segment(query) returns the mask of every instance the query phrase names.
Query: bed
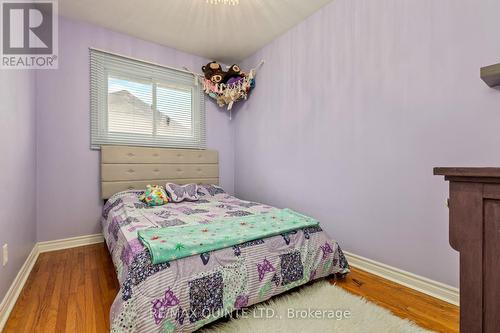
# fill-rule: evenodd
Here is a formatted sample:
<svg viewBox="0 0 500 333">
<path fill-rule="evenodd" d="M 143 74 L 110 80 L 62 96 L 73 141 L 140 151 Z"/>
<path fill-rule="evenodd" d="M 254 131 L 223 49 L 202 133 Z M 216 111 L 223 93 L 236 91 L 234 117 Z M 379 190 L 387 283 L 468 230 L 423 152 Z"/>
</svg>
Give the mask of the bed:
<svg viewBox="0 0 500 333">
<path fill-rule="evenodd" d="M 271 214 L 276 208 L 260 203 L 242 200 L 229 195 L 219 186 L 218 155 L 216 151 L 104 146 L 101 150 L 101 188 L 102 198 L 107 200 L 104 205 L 101 221 L 104 236 L 117 273 L 120 290 L 112 306 L 110 316 L 112 332 L 192 332 L 209 323 L 236 310 L 261 302 L 295 287 L 332 274 L 342 276 L 349 272 L 349 266 L 337 242 L 333 240 L 318 226 L 306 227 L 277 235 L 240 243 L 227 247 L 153 265 L 150 254 L 138 238 L 138 231 L 156 228 L 173 228 L 190 225 L 208 226 L 215 221 Z M 154 207 L 147 206 L 138 199 L 148 183 L 163 184 L 167 181 L 180 184 L 198 183 L 200 199 L 192 202 L 186 201 Z"/>
</svg>

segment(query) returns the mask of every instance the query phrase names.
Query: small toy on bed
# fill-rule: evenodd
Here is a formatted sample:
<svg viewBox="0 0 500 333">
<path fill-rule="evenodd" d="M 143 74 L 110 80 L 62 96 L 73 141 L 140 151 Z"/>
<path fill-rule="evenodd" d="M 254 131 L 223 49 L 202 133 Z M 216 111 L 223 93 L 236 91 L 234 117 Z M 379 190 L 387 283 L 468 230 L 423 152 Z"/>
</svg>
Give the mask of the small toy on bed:
<svg viewBox="0 0 500 333">
<path fill-rule="evenodd" d="M 145 202 L 148 206 L 158 206 L 166 204 L 169 200 L 167 195 L 165 191 L 162 186 L 154 185 L 147 185 L 145 192 L 142 196 L 139 197 L 140 200 Z"/>
</svg>

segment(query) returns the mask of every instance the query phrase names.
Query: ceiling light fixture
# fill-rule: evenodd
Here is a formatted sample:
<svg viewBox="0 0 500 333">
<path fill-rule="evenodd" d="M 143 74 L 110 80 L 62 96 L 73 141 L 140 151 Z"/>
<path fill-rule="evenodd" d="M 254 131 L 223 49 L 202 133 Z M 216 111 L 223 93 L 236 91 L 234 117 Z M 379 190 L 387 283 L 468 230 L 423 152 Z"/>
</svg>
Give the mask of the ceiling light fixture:
<svg viewBox="0 0 500 333">
<path fill-rule="evenodd" d="M 206 2 L 215 5 L 221 4 L 226 5 L 237 5 L 239 4 L 239 0 L 206 0 Z"/>
</svg>

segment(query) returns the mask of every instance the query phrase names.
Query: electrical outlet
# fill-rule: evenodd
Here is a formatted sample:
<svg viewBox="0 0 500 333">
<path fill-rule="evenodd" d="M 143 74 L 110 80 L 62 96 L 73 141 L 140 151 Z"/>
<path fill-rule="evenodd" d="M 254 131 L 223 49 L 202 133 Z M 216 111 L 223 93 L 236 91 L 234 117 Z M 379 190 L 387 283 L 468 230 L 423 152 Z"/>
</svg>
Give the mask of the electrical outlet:
<svg viewBox="0 0 500 333">
<path fill-rule="evenodd" d="M 3 250 L 3 260 L 2 262 L 3 266 L 6 266 L 8 262 L 8 244 L 4 244 L 2 248 Z"/>
</svg>

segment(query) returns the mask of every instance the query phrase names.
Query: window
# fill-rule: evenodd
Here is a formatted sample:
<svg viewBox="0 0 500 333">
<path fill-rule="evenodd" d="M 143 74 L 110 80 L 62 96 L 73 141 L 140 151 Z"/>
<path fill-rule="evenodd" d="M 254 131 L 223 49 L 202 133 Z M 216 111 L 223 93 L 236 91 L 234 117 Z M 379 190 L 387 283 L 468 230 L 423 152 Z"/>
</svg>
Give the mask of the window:
<svg viewBox="0 0 500 333">
<path fill-rule="evenodd" d="M 90 54 L 91 96 L 91 149 L 100 149 L 101 144 L 129 145 L 180 148 L 205 148 L 205 112 L 204 95 L 201 87 L 190 73 L 91 49 Z"/>
</svg>

